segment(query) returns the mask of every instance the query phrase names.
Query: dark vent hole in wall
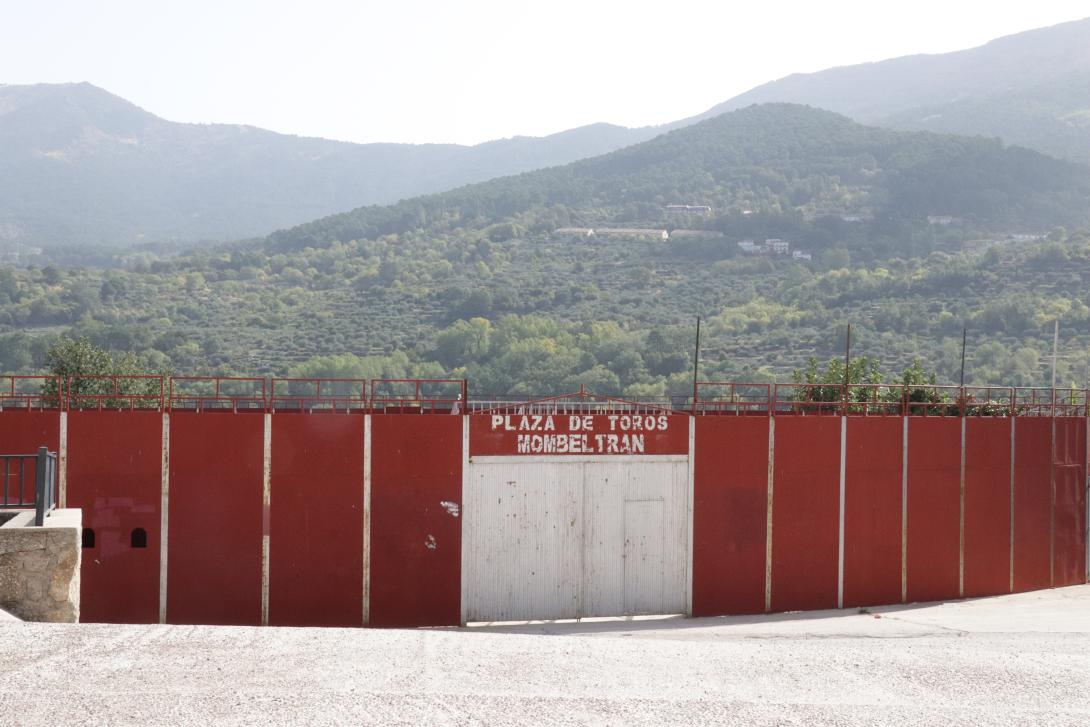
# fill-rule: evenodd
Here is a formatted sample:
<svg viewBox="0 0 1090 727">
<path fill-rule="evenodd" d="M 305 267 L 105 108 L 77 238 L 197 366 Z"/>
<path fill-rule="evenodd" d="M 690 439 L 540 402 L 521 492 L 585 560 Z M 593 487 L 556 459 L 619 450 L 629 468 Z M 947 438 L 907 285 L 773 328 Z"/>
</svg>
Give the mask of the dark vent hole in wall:
<svg viewBox="0 0 1090 727">
<path fill-rule="evenodd" d="M 95 531 L 90 528 L 83 528 L 82 533 L 82 548 L 87 549 L 95 547 Z"/>
<path fill-rule="evenodd" d="M 131 534 L 131 548 L 147 548 L 147 534 L 145 529 L 141 528 L 135 528 Z"/>
</svg>

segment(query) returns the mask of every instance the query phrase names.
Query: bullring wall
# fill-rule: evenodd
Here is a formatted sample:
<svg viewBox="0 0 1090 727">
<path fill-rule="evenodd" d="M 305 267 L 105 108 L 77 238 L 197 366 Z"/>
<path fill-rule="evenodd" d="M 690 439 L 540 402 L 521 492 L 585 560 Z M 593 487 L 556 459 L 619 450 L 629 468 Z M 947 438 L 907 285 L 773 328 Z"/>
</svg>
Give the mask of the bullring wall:
<svg viewBox="0 0 1090 727">
<path fill-rule="evenodd" d="M 363 626 L 453 625 L 460 622 L 464 478 L 479 414 L 391 414 L 355 412 L 0 410 L 0 452 L 30 452 L 43 444 L 62 453 L 62 505 L 83 510 L 83 525 L 95 534 L 82 559 L 82 621 L 144 623 Z M 682 416 L 692 432 L 686 449 L 691 473 L 689 573 L 691 616 L 849 607 L 999 594 L 1086 582 L 1087 430 L 1085 417 L 749 416 Z"/>
</svg>

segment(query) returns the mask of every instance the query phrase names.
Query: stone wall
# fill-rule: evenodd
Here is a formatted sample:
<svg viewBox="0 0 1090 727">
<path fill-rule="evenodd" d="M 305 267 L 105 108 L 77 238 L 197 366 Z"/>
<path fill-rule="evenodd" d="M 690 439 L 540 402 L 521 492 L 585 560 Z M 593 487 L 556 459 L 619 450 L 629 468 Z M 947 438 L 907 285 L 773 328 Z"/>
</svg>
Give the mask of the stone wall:
<svg viewBox="0 0 1090 727">
<path fill-rule="evenodd" d="M 0 527 L 0 608 L 26 621 L 55 622 L 79 622 L 80 561 L 81 557 L 81 511 L 77 509 L 54 510 L 41 528 L 33 526 L 33 511 L 21 512 Z"/>
</svg>

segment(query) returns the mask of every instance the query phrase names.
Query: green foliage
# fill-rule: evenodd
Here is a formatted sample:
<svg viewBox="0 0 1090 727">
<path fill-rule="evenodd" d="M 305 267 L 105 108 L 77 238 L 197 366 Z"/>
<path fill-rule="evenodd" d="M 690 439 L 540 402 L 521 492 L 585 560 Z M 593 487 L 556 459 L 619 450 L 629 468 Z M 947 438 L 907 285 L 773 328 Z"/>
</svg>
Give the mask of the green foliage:
<svg viewBox="0 0 1090 727">
<path fill-rule="evenodd" d="M 48 349 L 45 358 L 48 373 L 55 378 L 43 384 L 42 397 L 53 398 L 58 396 L 58 379 L 74 406 L 140 408 L 157 407 L 162 390 L 160 379 L 132 352 L 113 354 L 92 344 L 87 338 L 74 339 L 62 337 Z"/>
<path fill-rule="evenodd" d="M 810 358 L 805 369 L 793 371 L 792 380 L 799 388 L 793 392 L 795 401 L 821 403 L 847 402 L 850 410 L 866 411 L 870 413 L 904 413 L 906 405 L 911 412 L 932 414 L 955 413 L 957 406 L 949 401 L 949 397 L 936 388 L 937 375 L 924 369 L 917 359 L 898 376 L 890 380 L 882 372 L 878 358 L 864 356 L 850 361 L 846 373 L 843 359 L 829 359 L 824 369 L 820 367 L 816 358 Z"/>
<path fill-rule="evenodd" d="M 878 358 L 863 356 L 848 361 L 847 369 L 843 359 L 834 358 L 829 360 L 823 370 L 815 357 L 810 357 L 804 370 L 795 370 L 792 375 L 793 382 L 801 387 L 795 392 L 797 401 L 828 402 L 846 401 L 865 402 L 874 398 L 872 387 L 885 382 Z"/>
<path fill-rule="evenodd" d="M 387 356 L 357 356 L 353 354 L 340 354 L 314 357 L 289 369 L 286 375 L 292 378 L 321 379 L 369 379 L 437 378 L 444 375 L 444 369 L 433 363 L 411 361 L 405 352 L 397 352 Z"/>
<path fill-rule="evenodd" d="M 897 383 L 907 389 L 906 398 L 908 402 L 917 403 L 931 402 L 936 403 L 941 399 L 935 388 L 937 381 L 937 375 L 933 372 L 929 372 L 924 369 L 917 358 L 911 366 L 905 369 Z"/>
<path fill-rule="evenodd" d="M 968 382 L 1047 386 L 1043 356 L 1051 346 L 1051 321 L 1060 318 L 1065 356 L 1058 367 L 1061 383 L 1084 385 L 1090 345 L 1090 294 L 1082 281 L 1090 269 L 1090 240 L 1076 233 L 1061 243 L 1065 255 L 1039 253 L 1049 242 L 999 244 L 982 256 L 946 253 L 823 272 L 785 260 L 741 258 L 693 262 L 682 248 L 624 241 L 598 241 L 592 246 L 546 239 L 511 241 L 483 252 L 474 241 L 456 236 L 408 241 L 402 246 L 363 241 L 259 258 L 262 279 L 245 281 L 226 254 L 165 261 L 160 272 L 67 269 L 64 283 L 114 291 L 91 302 L 87 310 L 65 308 L 63 288 L 48 283 L 37 269 L 6 269 L 10 302 L 1 302 L 0 368 L 17 374 L 46 370 L 46 351 L 62 332 L 107 351 L 136 351 L 145 370 L 171 369 L 185 373 L 399 378 L 415 371 L 469 374 L 477 393 L 559 393 L 585 376 L 607 393 L 662 391 L 684 394 L 690 386 L 695 313 L 706 317 L 701 368 L 702 378 L 768 381 L 806 367 L 809 356 L 840 359 L 842 323 L 853 321 L 858 351 L 903 369 L 917 361 L 947 384 L 958 381 L 962 321 L 969 324 Z M 354 282 L 384 259 L 396 259 L 401 270 L 390 285 Z M 491 286 L 489 314 L 469 304 L 474 282 Z M 293 271 L 309 271 L 302 286 Z M 617 376 L 602 378 L 599 365 Z M 1028 262 L 1052 259 L 1050 266 Z M 487 275 L 475 263 L 487 262 Z"/>
</svg>

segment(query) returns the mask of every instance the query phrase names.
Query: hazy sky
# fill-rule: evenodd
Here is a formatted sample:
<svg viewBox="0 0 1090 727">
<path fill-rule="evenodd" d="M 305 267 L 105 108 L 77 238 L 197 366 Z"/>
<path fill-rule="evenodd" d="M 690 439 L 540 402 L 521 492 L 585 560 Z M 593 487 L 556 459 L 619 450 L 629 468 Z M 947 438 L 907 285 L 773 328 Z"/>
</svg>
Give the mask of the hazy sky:
<svg viewBox="0 0 1090 727">
<path fill-rule="evenodd" d="M 277 131 L 355 141 L 452 142 L 471 143 L 519 134 L 542 135 L 601 120 L 631 126 L 661 123 L 696 114 L 753 86 L 791 73 L 923 52 L 943 52 L 978 45 L 995 37 L 1090 15 L 1087 0 L 1035 0 L 1031 2 L 916 0 L 893 3 L 874 0 L 747 2 L 568 0 L 387 0 L 381 1 L 281 0 L 0 0 L 0 83 L 90 81 L 158 115 L 176 121 L 248 123 Z"/>
</svg>

